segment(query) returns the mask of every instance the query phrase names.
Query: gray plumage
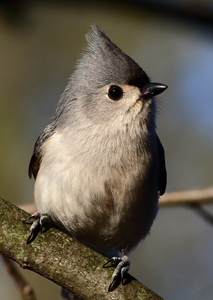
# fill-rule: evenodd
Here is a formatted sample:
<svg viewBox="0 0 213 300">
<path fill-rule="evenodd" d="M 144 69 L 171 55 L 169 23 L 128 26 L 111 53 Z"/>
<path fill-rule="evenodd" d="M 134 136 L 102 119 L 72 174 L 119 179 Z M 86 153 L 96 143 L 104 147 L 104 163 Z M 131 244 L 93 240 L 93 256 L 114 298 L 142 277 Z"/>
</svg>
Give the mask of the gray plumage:
<svg viewBox="0 0 213 300">
<path fill-rule="evenodd" d="M 143 89 L 145 83 L 149 83 L 149 78 L 139 65 L 127 55 L 119 48 L 106 36 L 102 30 L 95 25 L 93 25 L 90 32 L 86 36 L 88 47 L 85 53 L 78 63 L 75 71 L 71 78 L 69 83 L 62 96 L 57 107 L 56 113 L 51 123 L 45 129 L 36 142 L 34 152 L 29 168 L 30 179 L 33 173 L 35 179 L 39 168 L 40 155 L 39 150 L 44 141 L 52 135 L 56 126 L 62 126 L 66 120 L 66 112 L 69 113 L 70 108 L 72 111 L 71 102 L 82 98 L 82 89 L 89 100 L 91 93 L 93 96 L 94 90 L 111 83 L 127 84 L 139 87 Z"/>
<path fill-rule="evenodd" d="M 35 199 L 37 207 L 39 213 L 47 213 L 51 218 L 54 224 L 86 245 L 110 258 L 114 255 L 118 257 L 120 252 L 128 253 L 147 235 L 158 211 L 158 197 L 164 193 L 166 185 L 166 175 L 164 151 L 155 130 L 156 103 L 152 96 L 160 93 L 166 89 L 165 85 L 151 83 L 148 77 L 142 68 L 113 43 L 97 26 L 93 25 L 89 34 L 87 34 L 88 48 L 79 61 L 75 70 L 58 104 L 55 115 L 36 142 L 29 169 L 29 175 L 36 177 L 35 188 Z"/>
</svg>

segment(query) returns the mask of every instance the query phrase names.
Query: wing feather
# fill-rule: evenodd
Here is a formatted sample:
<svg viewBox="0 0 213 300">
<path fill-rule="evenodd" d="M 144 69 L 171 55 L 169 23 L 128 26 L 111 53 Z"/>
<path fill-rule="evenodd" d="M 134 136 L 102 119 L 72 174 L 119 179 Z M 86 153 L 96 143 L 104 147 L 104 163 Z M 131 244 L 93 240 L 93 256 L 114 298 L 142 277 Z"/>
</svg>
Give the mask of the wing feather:
<svg viewBox="0 0 213 300">
<path fill-rule="evenodd" d="M 159 174 L 159 187 L 160 195 L 163 195 L 165 193 L 167 181 L 167 175 L 165 161 L 165 156 L 164 149 L 162 145 L 158 136 L 157 135 L 157 140 L 159 156 L 160 171 Z"/>
<path fill-rule="evenodd" d="M 32 177 L 33 176 L 36 180 L 36 177 L 40 167 L 40 162 L 41 164 L 43 154 L 42 153 L 42 146 L 45 141 L 54 134 L 54 127 L 52 123 L 50 123 L 44 130 L 41 134 L 36 141 L 34 148 L 34 149 L 29 165 L 28 174 L 31 179 Z"/>
</svg>

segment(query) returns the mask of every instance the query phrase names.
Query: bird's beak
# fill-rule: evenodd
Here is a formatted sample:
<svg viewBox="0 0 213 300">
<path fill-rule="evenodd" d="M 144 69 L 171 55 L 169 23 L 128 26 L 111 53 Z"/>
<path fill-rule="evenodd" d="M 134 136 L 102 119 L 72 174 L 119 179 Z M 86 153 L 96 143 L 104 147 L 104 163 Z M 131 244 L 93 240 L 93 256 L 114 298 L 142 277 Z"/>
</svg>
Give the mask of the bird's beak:
<svg viewBox="0 0 213 300">
<path fill-rule="evenodd" d="M 161 93 L 165 90 L 166 90 L 168 86 L 164 84 L 151 82 L 147 84 L 147 89 L 143 93 L 142 97 L 145 99 L 149 99 L 154 96 L 159 95 Z"/>
</svg>

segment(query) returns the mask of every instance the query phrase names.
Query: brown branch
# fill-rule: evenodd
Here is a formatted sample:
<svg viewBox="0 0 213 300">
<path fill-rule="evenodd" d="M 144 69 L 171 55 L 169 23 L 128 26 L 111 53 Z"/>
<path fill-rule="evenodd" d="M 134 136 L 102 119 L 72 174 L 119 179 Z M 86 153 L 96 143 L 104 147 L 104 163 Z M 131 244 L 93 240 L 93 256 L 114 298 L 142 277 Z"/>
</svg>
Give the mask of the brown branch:
<svg viewBox="0 0 213 300">
<path fill-rule="evenodd" d="M 58 284 L 74 292 L 75 295 L 86 300 L 115 300 L 124 300 L 128 299 L 135 300 L 139 299 L 154 300 L 160 300 L 160 297 L 129 275 L 128 282 L 125 286 L 120 285 L 114 292 L 107 292 L 108 286 L 112 273 L 112 268 L 103 269 L 102 266 L 106 258 L 73 240 L 65 234 L 55 229 L 51 229 L 47 232 L 40 234 L 32 244 L 27 245 L 26 241 L 29 234 L 29 225 L 24 224 L 23 220 L 27 218 L 29 214 L 10 203 L 0 198 L 0 252 L 18 263 L 22 267 L 36 272 Z"/>
<path fill-rule="evenodd" d="M 26 245 L 26 238 L 29 233 L 29 227 L 21 222 L 29 215 L 28 214 L 5 200 L 0 199 L 0 252 L 16 261 L 21 267 L 29 269 L 36 272 L 66 288 L 72 290 L 76 295 L 76 299 L 99 299 L 128 299 L 128 295 L 131 295 L 131 299 L 162 299 L 130 276 L 131 283 L 124 287 L 120 287 L 112 293 L 107 293 L 107 286 L 109 282 L 112 270 L 102 269 L 104 258 L 98 254 L 74 241 L 69 237 L 59 231 L 52 229 L 48 233 L 42 234 L 34 241 L 32 245 Z M 201 207 L 202 204 L 213 203 L 213 187 L 204 189 L 168 192 L 160 198 L 160 206 L 173 206 L 188 205 L 201 215 L 205 219 L 213 224 L 213 216 L 207 211 Z M 35 299 L 31 288 L 25 280 L 9 262 L 5 256 L 6 264 L 9 272 L 13 277 L 18 285 L 24 299 Z M 35 212 L 35 204 L 21 207 L 31 212 Z M 141 291 L 144 297 L 140 298 Z"/>
<path fill-rule="evenodd" d="M 16 267 L 12 261 L 7 257 L 3 255 L 2 256 L 3 260 L 4 260 L 7 271 L 11 276 L 14 280 L 20 291 L 23 300 L 36 300 L 36 298 L 33 290 L 29 283 L 27 281 Z"/>
<path fill-rule="evenodd" d="M 210 224 L 213 225 L 213 215 L 204 208 L 198 203 L 199 204 L 195 203 L 191 203 L 193 204 L 189 204 L 189 207 L 192 209 L 200 216 L 206 221 Z"/>
<path fill-rule="evenodd" d="M 35 202 L 30 202 L 32 203 L 27 203 L 18 205 L 18 207 L 22 209 L 23 210 L 24 210 L 30 214 L 31 214 L 35 213 L 37 209 L 36 208 Z"/>
<path fill-rule="evenodd" d="M 181 191 L 169 192 L 166 193 L 161 197 L 159 202 L 160 206 L 162 206 L 177 205 L 175 206 L 190 204 L 202 204 L 213 203 L 213 186 L 208 188 L 196 190 L 185 190 Z"/>
</svg>

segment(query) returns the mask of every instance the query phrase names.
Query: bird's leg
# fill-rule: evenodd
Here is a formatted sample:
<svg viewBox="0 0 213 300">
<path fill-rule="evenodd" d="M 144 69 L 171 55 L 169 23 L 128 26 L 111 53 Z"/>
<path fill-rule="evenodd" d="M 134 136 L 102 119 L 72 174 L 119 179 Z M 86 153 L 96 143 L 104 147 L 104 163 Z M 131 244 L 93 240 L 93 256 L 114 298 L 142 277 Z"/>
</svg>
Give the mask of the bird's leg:
<svg viewBox="0 0 213 300">
<path fill-rule="evenodd" d="M 127 273 L 128 273 L 130 266 L 130 262 L 125 250 L 122 250 L 121 253 L 121 257 L 113 257 L 104 264 L 103 267 L 107 267 L 107 264 L 111 263 L 110 267 L 111 266 L 115 266 L 116 264 L 116 267 L 112 275 L 111 281 L 108 290 L 109 292 L 112 291 L 119 285 L 120 281 L 124 284 L 124 278 Z"/>
<path fill-rule="evenodd" d="M 27 244 L 28 244 L 34 241 L 37 236 L 39 232 L 44 232 L 50 228 L 51 227 L 53 227 L 53 222 L 51 216 L 47 213 L 42 213 L 36 212 L 26 219 L 25 218 L 24 223 L 31 224 L 32 224 L 30 228 L 30 234 L 27 240 Z"/>
</svg>

